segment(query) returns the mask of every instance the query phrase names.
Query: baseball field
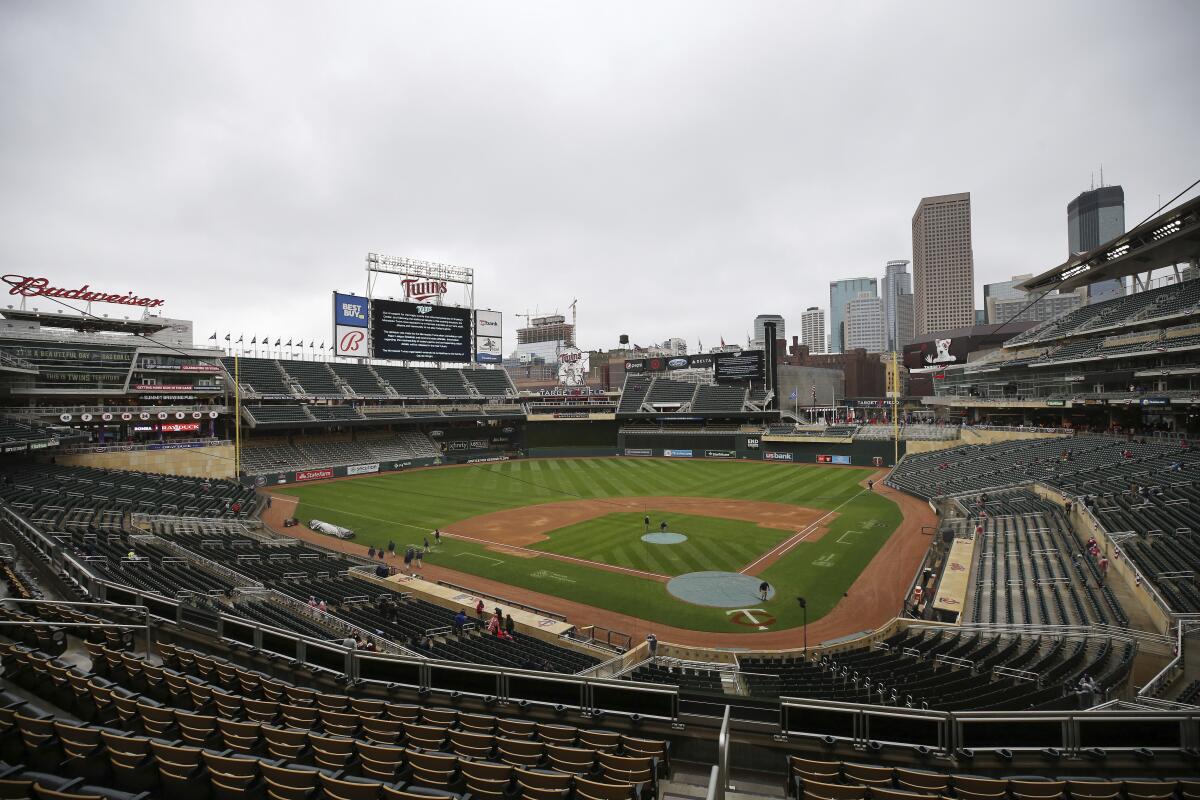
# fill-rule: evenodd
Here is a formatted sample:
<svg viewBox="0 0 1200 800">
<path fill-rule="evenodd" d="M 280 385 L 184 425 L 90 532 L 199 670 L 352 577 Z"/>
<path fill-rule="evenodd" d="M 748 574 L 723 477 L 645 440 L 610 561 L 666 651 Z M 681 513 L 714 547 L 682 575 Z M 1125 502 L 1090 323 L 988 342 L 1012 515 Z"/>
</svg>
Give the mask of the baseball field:
<svg viewBox="0 0 1200 800">
<path fill-rule="evenodd" d="M 776 632 L 802 624 L 798 596 L 806 598 L 808 622 L 817 621 L 835 606 L 901 522 L 901 511 L 889 498 L 863 488 L 871 470 L 736 461 L 612 458 L 527 460 L 427 469 L 274 489 L 275 493 L 299 501 L 293 513 L 303 521 L 316 518 L 355 530 L 357 545 L 381 547 L 393 541 L 401 554 L 407 546 L 433 544 L 425 563 L 511 585 L 514 599 L 524 589 L 672 627 L 726 633 Z M 705 605 L 706 583 L 691 583 L 698 573 L 720 572 L 717 590 L 735 594 L 732 603 Z M 772 597 L 764 602 L 756 595 L 759 581 L 770 582 Z M 435 544 L 434 528 L 442 531 L 441 545 Z"/>
</svg>

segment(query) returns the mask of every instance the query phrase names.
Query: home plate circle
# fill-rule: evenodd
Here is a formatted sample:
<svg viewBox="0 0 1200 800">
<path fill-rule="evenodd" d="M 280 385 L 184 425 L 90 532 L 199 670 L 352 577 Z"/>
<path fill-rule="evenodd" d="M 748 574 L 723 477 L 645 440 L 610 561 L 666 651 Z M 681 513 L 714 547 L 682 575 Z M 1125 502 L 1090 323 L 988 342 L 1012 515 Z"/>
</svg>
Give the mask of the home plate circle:
<svg viewBox="0 0 1200 800">
<path fill-rule="evenodd" d="M 744 608 L 762 600 L 758 590 L 763 578 L 731 572 L 719 571 L 706 571 L 682 574 L 671 579 L 667 585 L 668 592 L 675 597 L 686 602 L 706 606 L 724 608 Z M 768 600 L 774 597 L 775 590 L 772 586 L 768 591 Z"/>
<path fill-rule="evenodd" d="M 658 532 L 648 533 L 640 537 L 642 541 L 653 544 L 677 544 L 687 541 L 688 537 L 683 534 L 663 531 L 665 532 Z"/>
</svg>

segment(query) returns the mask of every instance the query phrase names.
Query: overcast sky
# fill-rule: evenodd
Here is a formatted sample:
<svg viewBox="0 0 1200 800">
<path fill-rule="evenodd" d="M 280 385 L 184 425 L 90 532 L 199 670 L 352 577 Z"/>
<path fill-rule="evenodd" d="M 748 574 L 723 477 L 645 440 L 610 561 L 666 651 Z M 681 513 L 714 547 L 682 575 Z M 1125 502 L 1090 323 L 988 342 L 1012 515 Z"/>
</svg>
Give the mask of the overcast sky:
<svg viewBox="0 0 1200 800">
<path fill-rule="evenodd" d="M 920 196 L 971 191 L 977 284 L 1050 268 L 1067 256 L 1066 203 L 1095 179 L 1124 185 L 1130 226 L 1200 175 L 1200 88 L 1196 81 L 1200 3 L 1184 0 L 1105 2 L 606 3 L 62 2 L 7 0 L 0 5 L 0 259 L 5 273 L 46 276 L 54 283 L 168 298 L 164 313 L 195 320 L 198 341 L 214 331 L 330 340 L 332 289 L 364 292 L 364 254 L 373 251 L 475 267 L 477 305 L 505 312 L 506 350 L 513 349 L 516 312 L 564 312 L 577 297 L 581 347 L 612 347 L 622 332 L 643 345 L 675 335 L 705 346 L 744 340 L 757 313 L 782 313 L 796 334 L 802 308 L 827 305 L 830 279 L 881 275 L 887 259 L 911 259 L 911 217 Z"/>
</svg>

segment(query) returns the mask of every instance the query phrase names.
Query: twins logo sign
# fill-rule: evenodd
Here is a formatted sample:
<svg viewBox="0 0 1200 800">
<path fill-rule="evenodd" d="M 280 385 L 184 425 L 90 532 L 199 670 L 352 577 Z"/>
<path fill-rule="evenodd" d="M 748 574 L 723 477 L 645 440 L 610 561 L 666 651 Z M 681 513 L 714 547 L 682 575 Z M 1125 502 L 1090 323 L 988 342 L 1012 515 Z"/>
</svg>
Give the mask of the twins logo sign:
<svg viewBox="0 0 1200 800">
<path fill-rule="evenodd" d="M 402 279 L 406 300 L 419 302 L 433 298 L 439 298 L 448 292 L 447 281 L 427 280 L 407 277 Z"/>
</svg>

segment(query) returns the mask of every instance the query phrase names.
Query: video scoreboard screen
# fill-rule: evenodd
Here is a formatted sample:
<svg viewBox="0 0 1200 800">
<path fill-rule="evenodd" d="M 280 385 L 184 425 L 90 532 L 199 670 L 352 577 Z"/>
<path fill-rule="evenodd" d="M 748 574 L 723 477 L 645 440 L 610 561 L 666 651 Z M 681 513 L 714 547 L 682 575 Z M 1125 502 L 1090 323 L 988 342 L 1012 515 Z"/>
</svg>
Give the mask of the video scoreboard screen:
<svg viewBox="0 0 1200 800">
<path fill-rule="evenodd" d="M 470 309 L 408 302 L 375 299 L 371 301 L 370 315 L 373 358 L 441 362 L 471 362 L 472 321 Z"/>
</svg>

